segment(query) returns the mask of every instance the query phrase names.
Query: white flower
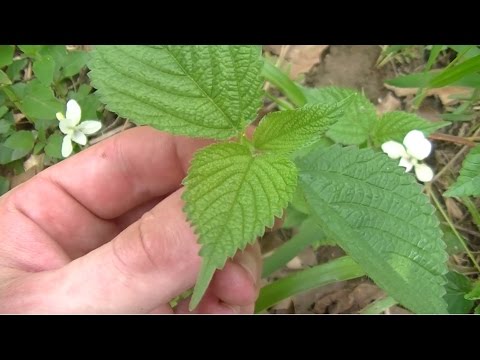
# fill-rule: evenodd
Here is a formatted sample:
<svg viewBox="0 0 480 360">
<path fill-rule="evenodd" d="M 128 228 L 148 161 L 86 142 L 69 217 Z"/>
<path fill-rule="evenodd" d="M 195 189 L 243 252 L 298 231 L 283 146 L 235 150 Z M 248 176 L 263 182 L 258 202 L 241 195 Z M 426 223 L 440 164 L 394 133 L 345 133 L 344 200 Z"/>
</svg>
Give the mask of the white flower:
<svg viewBox="0 0 480 360">
<path fill-rule="evenodd" d="M 417 179 L 423 182 L 430 182 L 433 178 L 433 170 L 427 165 L 419 162 L 429 156 L 432 146 L 429 140 L 427 140 L 422 132 L 417 130 L 411 130 L 405 137 L 403 141 L 403 145 L 395 141 L 389 141 L 384 143 L 381 147 L 384 152 L 392 159 L 400 159 L 399 166 L 405 167 L 407 173 L 414 167 Z"/>
<path fill-rule="evenodd" d="M 67 101 L 66 112 L 65 116 L 60 112 L 55 115 L 59 121 L 59 127 L 61 132 L 65 134 L 62 144 L 62 156 L 66 158 L 73 152 L 72 140 L 73 141 L 81 145 L 86 145 L 87 141 L 86 135 L 92 134 L 100 130 L 102 126 L 101 121 L 88 120 L 80 123 L 81 117 L 81 109 L 78 103 L 74 99 Z"/>
</svg>

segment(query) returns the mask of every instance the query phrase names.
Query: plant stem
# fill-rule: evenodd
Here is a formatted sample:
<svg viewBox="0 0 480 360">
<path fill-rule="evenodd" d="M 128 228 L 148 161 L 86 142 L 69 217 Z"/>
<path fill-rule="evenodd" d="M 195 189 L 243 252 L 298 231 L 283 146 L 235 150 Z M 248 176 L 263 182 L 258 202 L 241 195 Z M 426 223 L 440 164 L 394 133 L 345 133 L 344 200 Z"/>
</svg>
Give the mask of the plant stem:
<svg viewBox="0 0 480 360">
<path fill-rule="evenodd" d="M 468 256 L 472 262 L 474 266 L 478 271 L 480 274 L 480 267 L 476 261 L 473 255 L 465 242 L 463 238 L 458 232 L 456 228 L 442 207 L 439 201 L 436 197 L 431 189 L 431 185 L 426 185 L 425 189 L 427 193 L 434 201 L 437 208 L 447 222 L 451 229 L 457 237 L 460 242 L 464 248 Z"/>
<path fill-rule="evenodd" d="M 302 292 L 336 282 L 348 280 L 360 277 L 366 274 L 355 261 L 349 256 L 345 256 L 326 263 L 304 270 L 295 273 L 278 280 L 262 288 L 258 299 L 256 303 L 255 312 L 259 313 L 265 310 L 284 299 Z"/>
<path fill-rule="evenodd" d="M 480 230 L 480 214 L 478 210 L 472 200 L 468 197 L 465 197 L 461 198 L 462 203 L 466 206 L 472 217 L 474 222 L 479 230 Z"/>
<path fill-rule="evenodd" d="M 360 313 L 361 314 L 380 314 L 387 310 L 391 307 L 397 304 L 398 302 L 391 297 L 389 296 L 382 299 L 377 300 L 363 309 Z"/>
</svg>

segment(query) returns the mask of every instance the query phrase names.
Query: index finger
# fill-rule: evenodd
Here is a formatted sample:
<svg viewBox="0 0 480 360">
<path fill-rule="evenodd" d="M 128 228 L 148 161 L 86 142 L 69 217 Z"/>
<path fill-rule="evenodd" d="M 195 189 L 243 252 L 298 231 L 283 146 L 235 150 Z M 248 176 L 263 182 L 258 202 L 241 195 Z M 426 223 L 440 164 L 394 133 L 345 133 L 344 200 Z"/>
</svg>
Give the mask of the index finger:
<svg viewBox="0 0 480 360">
<path fill-rule="evenodd" d="M 179 188 L 182 180 L 185 176 L 191 159 L 195 151 L 211 143 L 211 140 L 197 139 L 178 137 L 147 127 L 137 127 L 126 131 L 94 146 L 50 168 L 39 174 L 61 187 L 65 191 L 95 215 L 103 219 L 113 219 L 149 200 L 169 194 Z"/>
</svg>

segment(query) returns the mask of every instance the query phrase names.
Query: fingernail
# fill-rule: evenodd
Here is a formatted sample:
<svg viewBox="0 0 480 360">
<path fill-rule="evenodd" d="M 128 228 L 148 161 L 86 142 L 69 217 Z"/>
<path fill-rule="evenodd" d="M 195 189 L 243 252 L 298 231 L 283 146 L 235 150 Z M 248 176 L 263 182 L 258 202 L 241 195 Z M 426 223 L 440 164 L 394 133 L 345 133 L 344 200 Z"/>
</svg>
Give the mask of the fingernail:
<svg viewBox="0 0 480 360">
<path fill-rule="evenodd" d="M 250 276 L 255 286 L 257 285 L 258 271 L 257 266 L 257 262 L 253 255 L 249 252 L 248 251 L 244 251 L 237 257 L 236 262 L 244 268 Z"/>
<path fill-rule="evenodd" d="M 240 306 L 236 305 L 233 305 L 224 303 L 223 305 L 227 308 L 231 309 L 232 313 L 237 314 L 239 314 L 241 310 Z"/>
</svg>

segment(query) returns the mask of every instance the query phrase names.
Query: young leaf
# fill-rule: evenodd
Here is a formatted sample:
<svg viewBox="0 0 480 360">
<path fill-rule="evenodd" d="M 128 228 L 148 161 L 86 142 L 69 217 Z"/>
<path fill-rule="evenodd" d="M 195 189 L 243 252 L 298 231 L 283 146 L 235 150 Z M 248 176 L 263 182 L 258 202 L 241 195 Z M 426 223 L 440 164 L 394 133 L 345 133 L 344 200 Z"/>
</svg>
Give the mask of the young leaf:
<svg viewBox="0 0 480 360">
<path fill-rule="evenodd" d="M 92 84 L 97 89 L 101 99 L 108 109 L 139 124 L 147 124 L 162 130 L 176 134 L 219 139 L 227 139 L 239 133 L 254 119 L 261 102 L 261 90 L 262 80 L 260 75 L 262 67 L 260 46 L 213 46 L 97 46 L 93 52 L 90 64 Z"/>
<path fill-rule="evenodd" d="M 13 59 L 14 51 L 15 47 L 12 45 L 0 45 L 0 68 L 1 68 L 12 63 Z"/>
<path fill-rule="evenodd" d="M 70 77 L 78 74 L 81 70 L 86 64 L 89 57 L 89 53 L 82 51 L 73 51 L 68 53 L 62 72 L 63 77 Z"/>
<path fill-rule="evenodd" d="M 10 181 L 6 178 L 2 176 L 0 176 L 0 196 L 4 194 L 9 190 L 10 186 Z"/>
<path fill-rule="evenodd" d="M 20 59 L 19 60 L 15 60 L 12 64 L 7 67 L 6 73 L 11 81 L 14 82 L 19 80 L 21 76 L 21 70 L 24 69 L 28 62 L 28 59 Z"/>
<path fill-rule="evenodd" d="M 44 56 L 34 61 L 33 66 L 33 71 L 35 75 L 39 80 L 42 83 L 48 87 L 53 81 L 55 66 L 55 62 L 51 56 Z"/>
<path fill-rule="evenodd" d="M 471 149 L 463 162 L 458 179 L 444 194 L 444 196 L 451 197 L 478 196 L 480 195 L 480 144 Z"/>
<path fill-rule="evenodd" d="M 300 172 L 300 185 L 304 191 L 311 213 L 328 236 L 334 239 L 366 272 L 377 284 L 404 306 L 415 312 L 422 313 L 444 313 L 448 309 L 443 298 L 447 255 L 433 207 L 412 176 L 406 173 L 392 160 L 385 155 L 371 150 L 348 147 L 333 146 L 327 149 L 319 149 L 298 161 Z"/>
<path fill-rule="evenodd" d="M 470 312 L 474 305 L 473 301 L 465 299 L 465 295 L 472 289 L 472 285 L 470 280 L 465 276 L 459 273 L 451 271 L 446 274 L 447 284 L 445 285 L 446 291 L 444 298 L 448 305 L 448 314 L 467 314 Z"/>
<path fill-rule="evenodd" d="M 372 137 L 375 145 L 379 146 L 385 142 L 390 140 L 394 140 L 401 143 L 407 133 L 412 130 L 419 130 L 428 135 L 438 129 L 448 125 L 451 123 L 442 121 L 432 122 L 426 120 L 416 115 L 400 111 L 390 112 L 383 115 L 376 124 L 373 130 Z"/>
<path fill-rule="evenodd" d="M 8 76 L 4 71 L 0 70 L 0 87 L 5 86 L 3 85 L 8 85 L 12 83 Z"/>
<path fill-rule="evenodd" d="M 308 103 L 333 104 L 352 96 L 352 100 L 348 104 L 343 107 L 343 116 L 339 116 L 338 120 L 335 124 L 331 126 L 326 135 L 338 143 L 359 145 L 368 139 L 377 120 L 376 109 L 366 97 L 354 90 L 334 87 L 316 88 L 315 89 L 303 88 Z"/>
<path fill-rule="evenodd" d="M 4 145 L 9 148 L 15 150 L 22 150 L 29 151 L 33 148 L 35 139 L 31 131 L 22 130 L 14 133 L 5 141 Z"/>
<path fill-rule="evenodd" d="M 63 136 L 59 134 L 52 134 L 48 139 L 47 143 L 44 150 L 47 155 L 52 158 L 58 159 L 62 159 L 63 157 L 61 153 L 62 142 L 63 140 Z"/>
<path fill-rule="evenodd" d="M 222 268 L 228 258 L 263 234 L 266 226 L 272 227 L 275 216 L 279 217 L 291 198 L 295 189 L 297 180 L 297 172 L 294 164 L 286 158 L 270 154 L 254 154 L 247 145 L 232 143 L 214 144 L 199 151 L 194 156 L 185 182 L 186 190 L 183 197 L 186 202 L 185 211 L 199 236 L 199 242 L 202 246 L 200 254 L 203 258 L 203 263 L 189 307 L 195 308 L 203 295 L 216 269 Z"/>
<path fill-rule="evenodd" d="M 22 108 L 27 116 L 36 119 L 54 119 L 56 113 L 64 110 L 64 105 L 59 100 L 55 98 L 54 94 L 51 88 L 43 84 L 38 80 L 32 80 L 25 89 L 25 93 L 22 102 Z"/>
<path fill-rule="evenodd" d="M 323 136 L 332 124 L 343 114 L 340 102 L 330 105 L 309 105 L 293 110 L 280 111 L 268 114 L 260 123 L 255 132 L 253 138 L 253 143 L 256 149 L 264 151 L 273 151 L 276 153 L 290 153 L 303 147 L 309 146 Z"/>
<path fill-rule="evenodd" d="M 472 289 L 465 295 L 465 299 L 470 300 L 480 300 L 480 282 L 476 282 L 478 283 L 474 284 Z"/>
</svg>

